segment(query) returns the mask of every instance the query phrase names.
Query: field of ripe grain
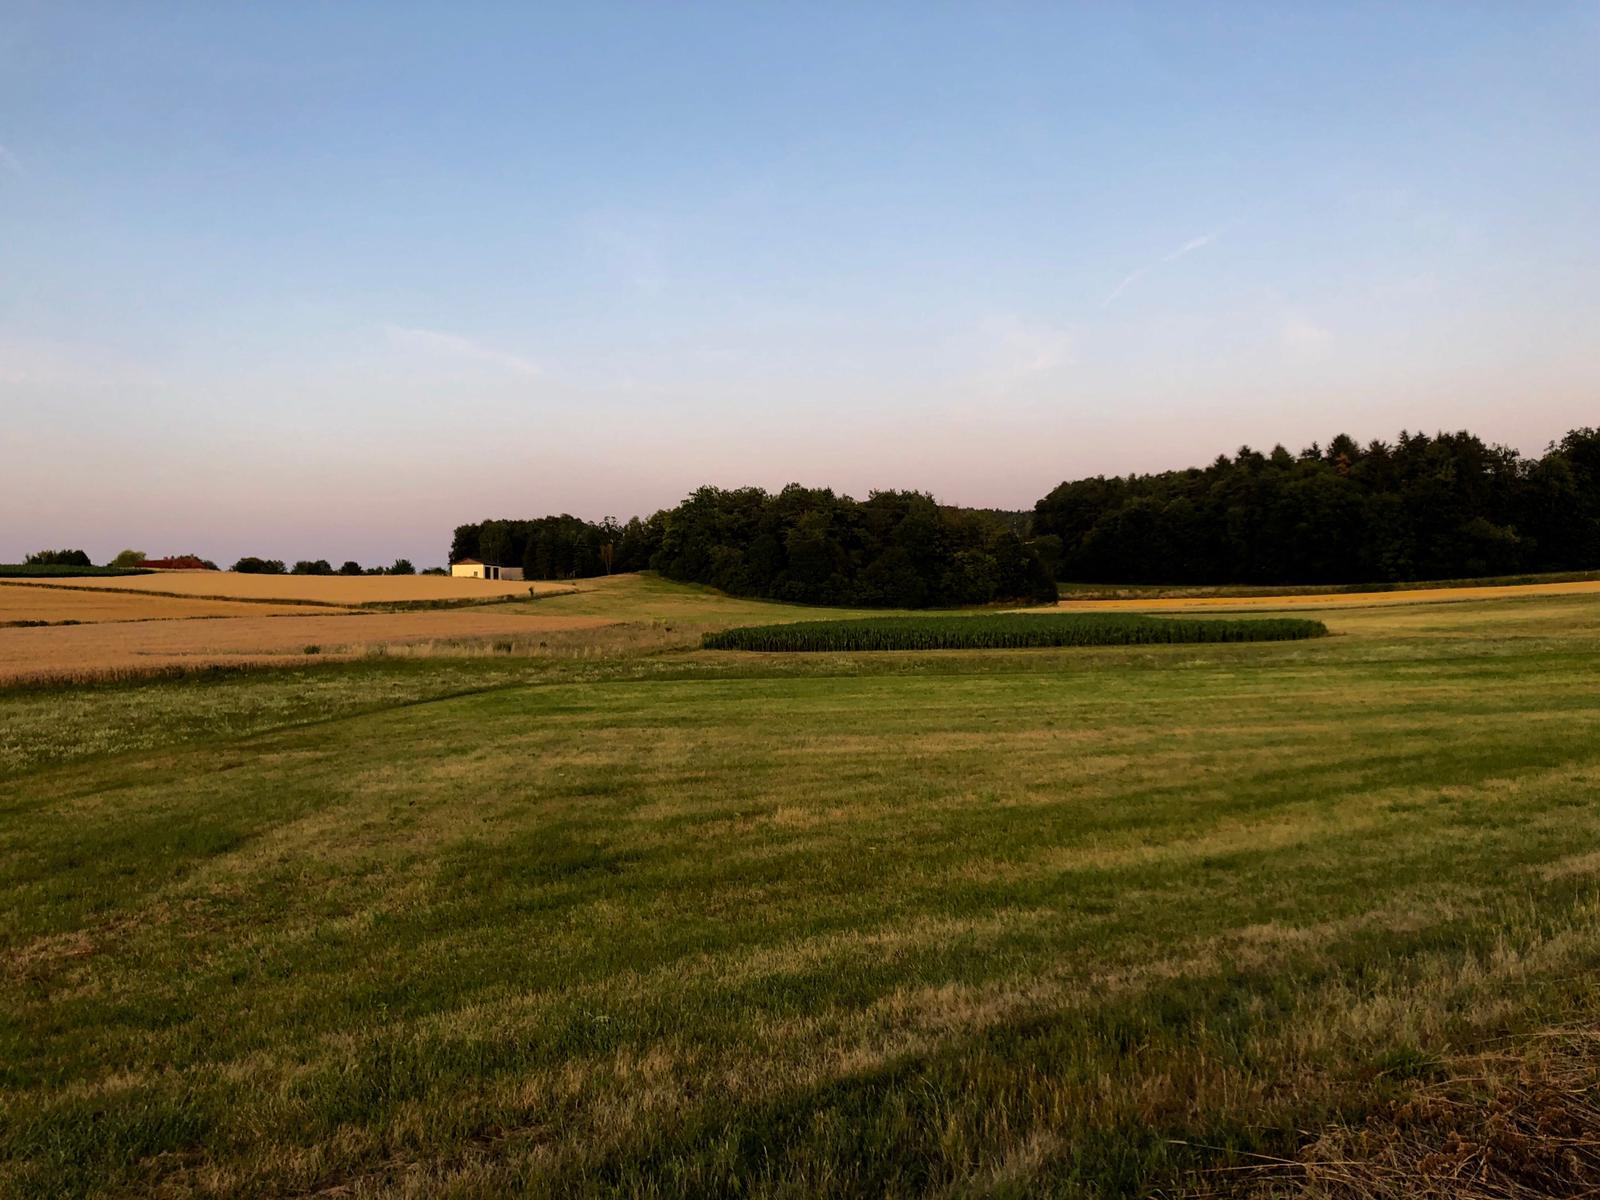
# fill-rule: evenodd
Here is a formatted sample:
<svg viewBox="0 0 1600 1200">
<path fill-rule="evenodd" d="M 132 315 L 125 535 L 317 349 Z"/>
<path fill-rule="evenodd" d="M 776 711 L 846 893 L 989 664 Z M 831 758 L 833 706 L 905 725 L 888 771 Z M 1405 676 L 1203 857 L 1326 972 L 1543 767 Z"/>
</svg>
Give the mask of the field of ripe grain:
<svg viewBox="0 0 1600 1200">
<path fill-rule="evenodd" d="M 392 613 L 330 614 L 320 609 L 288 608 L 280 615 L 261 615 L 261 605 L 238 605 L 249 614 L 225 619 L 176 619 L 123 624 L 100 624 L 0 629 L 0 683 L 124 676 L 172 668 L 274 664 L 310 654 L 349 658 L 393 647 L 413 647 L 434 642 L 469 643 L 491 639 L 529 639 L 611 624 L 604 618 L 502 610 L 502 606 Z"/>
<path fill-rule="evenodd" d="M 384 612 L 338 609 L 330 599 L 340 588 L 358 604 L 454 601 L 471 594 L 480 581 L 454 581 L 437 577 L 299 577 L 182 573 L 108 581 L 68 588 L 16 581 L 0 582 L 0 621 L 85 621 L 85 625 L 0 629 L 0 683 L 62 678 L 115 677 L 178 668 L 280 664 L 311 652 L 327 657 L 355 657 L 388 650 L 414 655 L 476 653 L 488 648 L 500 653 L 582 652 L 579 631 L 621 625 L 630 632 L 607 634 L 604 650 L 681 647 L 698 644 L 700 634 L 736 625 L 854 617 L 880 619 L 887 611 L 824 609 L 743 599 L 646 575 L 626 575 L 567 584 L 493 584 L 486 587 L 521 591 L 490 605 Z M 1058 609 L 1081 612 L 1267 612 L 1275 609 L 1323 620 L 1336 635 L 1346 631 L 1346 615 L 1390 613 L 1416 636 L 1423 633 L 1446 602 L 1580 599 L 1594 595 L 1600 583 L 1569 583 L 1476 589 L 1416 590 L 1408 592 L 1063 603 Z M 243 598 L 232 602 L 150 594 L 150 582 L 236 588 Z M 1499 623 L 1513 625 L 1538 610 L 1524 603 L 1496 603 Z M 293 594 L 298 603 L 267 602 L 268 591 Z M 530 585 L 541 591 L 541 599 L 517 602 Z"/>
<path fill-rule="evenodd" d="M 1600 580 L 1503 585 L 1469 585 L 1433 588 L 1409 588 L 1391 591 L 1302 592 L 1298 591 L 1277 594 L 1172 596 L 1159 598 L 1063 599 L 1055 608 L 1083 612 L 1129 611 L 1151 613 L 1200 610 L 1231 611 L 1258 609 L 1337 609 L 1450 603 L 1465 601 L 1600 596 Z"/>
<path fill-rule="evenodd" d="M 0 628 L 19 623 L 77 623 L 126 622 L 200 618 L 255 617 L 284 613 L 305 613 L 304 607 L 157 596 L 145 594 L 17 585 L 0 580 Z"/>
<path fill-rule="evenodd" d="M 92 688 L 0 690 L 0 1192 L 21 1197 L 630 1197 L 634 1200 L 1210 1196 L 1591 1196 L 1600 1181 L 1600 1044 L 1600 598 L 1541 597 L 1315 611 L 1335 636 L 1293 642 L 759 656 L 655 646 L 579 657 L 386 657 Z M 789 610 L 641 580 L 535 604 L 414 616 L 648 616 L 665 627 Z M 313 617 L 349 627 L 386 616 Z"/>
<path fill-rule="evenodd" d="M 573 584 L 546 581 L 504 582 L 434 576 L 310 576 L 239 574 L 230 572 L 170 571 L 130 577 L 70 579 L 21 579 L 6 581 L 21 586 L 40 586 L 253 601 L 274 601 L 344 606 L 465 601 L 549 593 L 569 592 Z"/>
</svg>

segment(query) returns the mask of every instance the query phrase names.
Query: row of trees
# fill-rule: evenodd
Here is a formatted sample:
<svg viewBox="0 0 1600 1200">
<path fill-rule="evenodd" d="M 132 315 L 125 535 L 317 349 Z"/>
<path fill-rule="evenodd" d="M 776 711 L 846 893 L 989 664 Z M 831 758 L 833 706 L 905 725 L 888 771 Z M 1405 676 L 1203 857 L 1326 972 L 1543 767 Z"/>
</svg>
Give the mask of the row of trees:
<svg viewBox="0 0 1600 1200">
<path fill-rule="evenodd" d="M 454 563 L 469 558 L 500 566 L 520 566 L 530 579 L 582 578 L 647 569 L 661 539 L 661 530 L 666 514 L 661 511 L 648 520 L 634 518 L 623 524 L 610 517 L 596 524 L 568 514 L 523 520 L 511 519 L 488 520 L 455 528 L 449 559 Z"/>
<path fill-rule="evenodd" d="M 64 549 L 60 550 L 45 550 L 26 556 L 25 565 L 39 565 L 89 568 L 94 565 L 86 552 L 80 549 Z M 126 549 L 121 551 L 106 564 L 110 568 L 137 568 L 149 561 L 148 555 L 140 550 Z M 180 565 L 213 570 L 217 569 L 216 564 L 193 555 L 186 555 L 161 561 L 165 566 Z"/>
<path fill-rule="evenodd" d="M 44 550 L 26 555 L 24 562 L 26 566 L 51 566 L 88 567 L 93 565 L 87 553 L 78 549 L 63 549 L 61 550 Z"/>
<path fill-rule="evenodd" d="M 1579 428 L 1533 459 L 1465 432 L 1430 436 L 1402 432 L 1395 444 L 1374 441 L 1362 447 L 1345 434 L 1292 455 L 1280 445 L 1267 455 L 1245 448 L 1206 467 L 1141 476 L 1093 477 L 1063 483 L 1038 502 L 1033 519 L 1032 540 L 1059 578 L 1088 582 L 1165 583 L 1343 583 L 1447 578 L 1600 568 L 1600 430 Z"/>
<path fill-rule="evenodd" d="M 876 492 L 864 501 L 794 484 L 773 495 L 760 488 L 700 488 L 677 507 L 622 524 L 611 519 L 595 524 L 566 514 L 533 520 L 489 520 L 456 528 L 450 560 L 474 558 L 497 565 L 521 565 L 529 578 L 573 578 L 652 568 L 672 579 L 709 584 L 732 594 L 820 604 L 904 607 L 948 606 L 1006 600 L 1054 600 L 1055 586 L 1037 554 L 997 515 L 942 507 L 929 496 L 914 492 Z"/>
<path fill-rule="evenodd" d="M 391 566 L 364 568 L 352 559 L 335 569 L 328 560 L 300 560 L 289 566 L 282 560 L 245 556 L 236 561 L 230 569 L 235 572 L 252 574 L 339 575 L 348 576 L 371 575 L 416 575 L 418 571 L 409 559 L 399 558 Z M 26 565 L 48 565 L 74 567 L 89 567 L 93 565 L 86 551 L 73 550 L 45 550 L 26 556 Z M 119 553 L 106 565 L 121 568 L 135 568 L 150 561 L 145 552 L 129 549 Z M 190 567 L 217 570 L 217 564 L 191 555 L 159 560 L 158 565 Z M 421 574 L 446 574 L 443 568 L 430 568 Z"/>
<path fill-rule="evenodd" d="M 348 560 L 335 570 L 328 560 L 301 560 L 288 567 L 283 560 L 246 556 L 238 560 L 231 568 L 233 572 L 252 574 L 284 574 L 330 576 L 391 575 L 414 575 L 419 573 L 409 560 L 400 557 L 391 567 L 364 568 L 354 560 Z M 430 569 L 422 574 L 444 574 L 443 569 Z"/>
<path fill-rule="evenodd" d="M 1057 588 L 1039 557 L 1017 534 L 988 514 L 940 506 L 924 492 L 876 491 L 865 501 L 793 484 L 774 495 L 756 487 L 731 490 L 703 487 L 667 515 L 652 565 L 667 577 L 710 584 L 730 593 L 817 604 L 902 607 L 937 607 L 1011 600 L 1054 602 Z"/>
</svg>

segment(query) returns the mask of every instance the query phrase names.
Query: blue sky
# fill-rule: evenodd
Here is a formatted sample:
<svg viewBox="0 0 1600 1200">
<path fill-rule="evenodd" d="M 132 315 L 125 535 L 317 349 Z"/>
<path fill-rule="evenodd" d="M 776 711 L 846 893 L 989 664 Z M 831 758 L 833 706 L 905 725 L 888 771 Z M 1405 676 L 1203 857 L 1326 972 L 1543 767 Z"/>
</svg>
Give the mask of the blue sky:
<svg viewBox="0 0 1600 1200">
<path fill-rule="evenodd" d="M 1063 477 L 1189 465 L 1236 448 L 1463 426 L 1529 451 L 1600 414 L 1600 4 L 571 4 L 87 4 L 0 3 L 0 399 L 9 449 L 0 483 L 0 561 L 50 543 L 152 551 L 441 562 L 452 525 L 490 515 L 649 513 L 703 482 L 926 488 L 948 502 L 1025 508 Z"/>
</svg>

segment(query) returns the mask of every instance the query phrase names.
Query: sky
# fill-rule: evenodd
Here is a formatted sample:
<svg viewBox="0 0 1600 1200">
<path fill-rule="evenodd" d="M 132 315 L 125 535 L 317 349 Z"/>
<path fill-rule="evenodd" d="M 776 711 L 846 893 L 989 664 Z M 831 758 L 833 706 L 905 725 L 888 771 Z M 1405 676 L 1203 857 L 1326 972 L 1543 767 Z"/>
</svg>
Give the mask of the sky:
<svg viewBox="0 0 1600 1200">
<path fill-rule="evenodd" d="M 49 545 L 144 552 L 443 564 L 454 525 L 491 516 L 650 514 L 702 484 L 921 489 L 953 504 L 1025 509 L 1063 478 L 1200 465 L 1235 449 L 1463 428 L 1534 454 L 1572 427 L 1600 424 L 1600 0 L 1577 3 L 800 3 L 108 3 L 0 0 L 0 562 Z"/>
</svg>

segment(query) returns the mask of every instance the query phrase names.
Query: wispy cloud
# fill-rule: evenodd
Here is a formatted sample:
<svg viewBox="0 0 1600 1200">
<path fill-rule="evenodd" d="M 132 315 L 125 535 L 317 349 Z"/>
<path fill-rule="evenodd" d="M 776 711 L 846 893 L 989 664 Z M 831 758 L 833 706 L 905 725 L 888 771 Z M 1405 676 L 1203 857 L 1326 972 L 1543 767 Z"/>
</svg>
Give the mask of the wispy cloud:
<svg viewBox="0 0 1600 1200">
<path fill-rule="evenodd" d="M 981 333 L 989 348 L 989 366 L 985 375 L 990 386 L 1005 390 L 1028 379 L 1046 375 L 1077 362 L 1077 342 L 1070 331 L 1027 320 L 1014 314 L 990 317 L 981 323 Z"/>
<path fill-rule="evenodd" d="M 1280 326 L 1280 341 L 1285 351 L 1292 356 L 1299 358 L 1313 358 L 1319 356 L 1332 340 L 1332 331 L 1317 323 L 1302 313 L 1291 311 L 1284 314 Z"/>
<path fill-rule="evenodd" d="M 1193 238 L 1169 253 L 1132 271 L 1119 282 L 1105 298 L 1102 303 L 1102 309 L 1107 308 L 1133 285 L 1157 267 L 1174 262 L 1190 254 L 1213 244 L 1220 238 L 1222 231 L 1219 229 Z"/>
<path fill-rule="evenodd" d="M 582 230 L 598 260 L 606 270 L 625 282 L 630 289 L 643 296 L 654 297 L 664 292 L 668 284 L 662 249 L 669 240 L 662 221 L 650 214 L 623 210 L 608 210 L 589 214 L 582 222 Z"/>
<path fill-rule="evenodd" d="M 0 331 L 0 385 L 39 392 L 68 392 L 88 395 L 98 391 L 167 384 L 162 378 L 145 364 L 91 344 L 53 341 L 35 338 L 12 336 Z"/>
<path fill-rule="evenodd" d="M 9 172 L 19 177 L 25 176 L 26 172 L 21 162 L 13 152 L 4 145 L 0 143 L 0 167 Z"/>
<path fill-rule="evenodd" d="M 544 373 L 539 365 L 527 358 L 491 347 L 459 334 L 423 328 L 386 324 L 384 329 L 391 342 L 397 346 L 433 356 L 490 365 L 524 377 L 538 376 Z"/>
</svg>

